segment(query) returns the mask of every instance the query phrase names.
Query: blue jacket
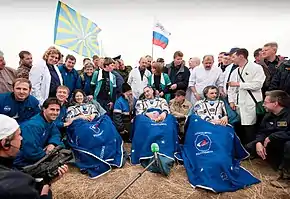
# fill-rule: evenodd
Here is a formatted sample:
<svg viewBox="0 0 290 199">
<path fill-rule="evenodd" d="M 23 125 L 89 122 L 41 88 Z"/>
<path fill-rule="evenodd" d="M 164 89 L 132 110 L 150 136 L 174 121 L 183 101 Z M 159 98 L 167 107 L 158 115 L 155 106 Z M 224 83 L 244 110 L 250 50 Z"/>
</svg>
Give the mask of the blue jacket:
<svg viewBox="0 0 290 199">
<path fill-rule="evenodd" d="M 85 74 L 82 74 L 80 75 L 81 79 L 81 83 L 82 89 L 85 93 L 87 96 L 91 94 L 91 84 L 92 76 L 90 76 L 90 77 Z"/>
<path fill-rule="evenodd" d="M 80 77 L 78 73 L 75 69 L 72 69 L 72 71 L 68 71 L 65 66 L 66 65 L 61 65 L 60 67 L 59 65 L 59 70 L 62 76 L 63 80 L 63 84 L 69 88 L 70 90 L 70 95 L 77 89 L 81 89 L 81 81 Z"/>
<path fill-rule="evenodd" d="M 21 132 L 22 138 L 23 136 L 22 144 L 21 148 L 14 162 L 14 164 L 17 168 L 32 164 L 36 162 L 46 155 L 44 148 L 49 144 L 62 145 L 60 133 L 54 122 L 48 123 L 44 118 L 42 114 L 40 113 L 29 120 L 25 122 L 20 125 Z"/>
<path fill-rule="evenodd" d="M 125 129 L 130 132 L 131 120 L 133 117 L 133 111 L 130 111 L 130 109 L 129 104 L 127 100 L 124 96 L 120 96 L 116 101 L 114 105 L 113 116 L 113 120 L 118 131 L 120 132 L 125 130 Z"/>
<path fill-rule="evenodd" d="M 61 106 L 60 112 L 58 117 L 57 118 L 54 123 L 55 123 L 58 128 L 60 129 L 64 127 L 64 123 L 67 113 L 67 108 L 64 104 L 63 106 Z"/>
<path fill-rule="evenodd" d="M 14 95 L 14 93 L 8 92 L 9 93 L 4 93 L 0 94 L 0 114 L 3 114 L 13 118 L 19 123 L 26 121 L 40 112 L 39 104 L 38 100 L 34 97 L 30 95 L 29 95 L 27 99 L 23 101 L 16 101 Z"/>
</svg>

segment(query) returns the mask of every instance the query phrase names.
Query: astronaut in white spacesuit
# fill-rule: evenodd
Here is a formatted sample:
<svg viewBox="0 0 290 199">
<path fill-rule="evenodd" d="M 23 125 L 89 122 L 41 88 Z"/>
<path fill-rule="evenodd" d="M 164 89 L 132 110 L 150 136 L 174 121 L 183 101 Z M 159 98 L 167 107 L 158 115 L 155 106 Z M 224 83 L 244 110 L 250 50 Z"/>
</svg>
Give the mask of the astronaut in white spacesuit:
<svg viewBox="0 0 290 199">
<path fill-rule="evenodd" d="M 157 121 L 155 122 L 163 121 L 169 113 L 169 108 L 168 104 L 164 98 L 155 97 L 153 88 L 152 88 L 148 86 L 144 88 L 144 95 L 145 99 L 142 99 L 137 101 L 135 106 L 136 110 L 136 115 L 143 114 L 150 118 L 151 119 Z"/>
<path fill-rule="evenodd" d="M 219 91 L 217 87 L 215 86 L 207 86 L 203 91 L 203 93 L 205 97 L 205 99 L 197 101 L 194 106 L 193 110 L 195 114 L 200 116 L 202 119 L 210 122 L 214 124 L 225 125 L 229 124 L 228 123 L 228 118 L 224 102 L 223 101 L 219 99 Z"/>
</svg>

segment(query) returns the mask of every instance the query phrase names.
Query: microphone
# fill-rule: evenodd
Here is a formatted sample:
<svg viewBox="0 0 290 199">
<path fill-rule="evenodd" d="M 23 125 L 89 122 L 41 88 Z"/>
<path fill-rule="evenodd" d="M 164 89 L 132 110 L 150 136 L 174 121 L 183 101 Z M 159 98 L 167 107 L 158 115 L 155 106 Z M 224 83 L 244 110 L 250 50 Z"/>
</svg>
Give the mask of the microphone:
<svg viewBox="0 0 290 199">
<path fill-rule="evenodd" d="M 10 144 L 10 147 L 16 148 L 16 149 L 20 150 L 21 146 L 19 147 L 13 146 L 15 145 Z"/>
<path fill-rule="evenodd" d="M 157 153 L 159 152 L 159 145 L 156 143 L 152 143 L 151 146 L 151 150 L 154 154 L 154 158 L 157 165 L 158 165 L 159 161 L 158 163 L 158 157 Z"/>
</svg>

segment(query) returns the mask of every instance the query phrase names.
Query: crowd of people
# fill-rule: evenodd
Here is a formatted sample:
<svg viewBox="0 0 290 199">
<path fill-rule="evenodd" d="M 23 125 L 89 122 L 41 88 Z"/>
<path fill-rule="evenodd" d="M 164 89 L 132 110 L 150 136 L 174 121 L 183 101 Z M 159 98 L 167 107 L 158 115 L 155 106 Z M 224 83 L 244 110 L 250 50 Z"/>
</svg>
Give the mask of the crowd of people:
<svg viewBox="0 0 290 199">
<path fill-rule="evenodd" d="M 163 58 L 154 59 L 148 55 L 140 58 L 138 67 L 126 66 L 120 55 L 114 58 L 94 56 L 83 60 L 83 66 L 81 70 L 75 70 L 76 58 L 72 55 L 65 56 L 55 47 L 50 47 L 44 54 L 40 62 L 34 63 L 30 52 L 22 50 L 19 54 L 20 62 L 17 70 L 6 66 L 4 54 L 0 51 L 0 171 L 10 172 L 17 172 L 0 176 L 0 184 L 10 182 L 7 178 L 13 178 L 17 175 L 22 176 L 24 180 L 31 181 L 30 177 L 14 170 L 36 162 L 60 144 L 69 148 L 66 134 L 66 130 L 76 120 L 93 121 L 103 115 L 108 115 L 117 130 L 125 142 L 131 142 L 133 138 L 132 127 L 136 115 L 144 115 L 156 122 L 164 121 L 169 113 L 177 119 L 179 126 L 179 142 L 183 143 L 186 131 L 185 124 L 189 115 L 194 114 L 215 125 L 229 125 L 234 128 L 241 141 L 253 158 L 258 157 L 268 161 L 274 168 L 279 170 L 281 174 L 279 179 L 270 183 L 274 186 L 284 188 L 290 186 L 290 126 L 290 61 L 285 57 L 277 55 L 278 45 L 273 41 L 254 51 L 255 62 L 249 61 L 249 54 L 246 48 L 233 48 L 218 55 L 218 64 L 214 63 L 214 55 L 205 55 L 201 60 L 197 57 L 190 58 L 187 67 L 181 51 L 176 51 L 173 56 L 173 61 L 166 65 Z M 25 192 L 15 192 L 14 186 L 23 186 L 21 190 L 26 188 L 24 184 L 10 184 L 11 188 L 4 191 L 0 185 L 1 195 L 31 194 L 27 188 Z M 35 194 L 39 194 L 45 197 L 49 197 L 49 186 L 44 186 L 42 190 L 30 190 Z M 59 168 L 60 177 L 67 172 L 67 165 Z"/>
</svg>

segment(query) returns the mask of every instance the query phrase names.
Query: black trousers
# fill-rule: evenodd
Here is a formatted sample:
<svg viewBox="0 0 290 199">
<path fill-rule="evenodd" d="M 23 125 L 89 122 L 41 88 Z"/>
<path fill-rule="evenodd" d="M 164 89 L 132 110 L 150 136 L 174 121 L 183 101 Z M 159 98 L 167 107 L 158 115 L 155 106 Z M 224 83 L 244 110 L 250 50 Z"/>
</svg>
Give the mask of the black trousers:
<svg viewBox="0 0 290 199">
<path fill-rule="evenodd" d="M 257 129 L 257 125 L 247 125 L 235 124 L 235 126 L 234 127 L 237 134 L 241 141 L 241 142 L 244 146 L 249 143 L 255 140 L 256 136 Z"/>
<path fill-rule="evenodd" d="M 97 100 L 102 107 L 103 108 L 104 108 L 109 116 L 112 117 L 112 114 L 113 110 L 111 109 L 110 108 L 108 104 L 108 103 L 112 102 L 110 100 L 106 100 L 100 99 L 98 98 Z"/>
<path fill-rule="evenodd" d="M 267 155 L 266 156 L 266 160 L 271 166 L 274 170 L 283 169 L 289 170 L 290 172 L 290 141 L 284 141 L 273 140 L 267 145 L 266 150 Z M 255 141 L 248 143 L 245 147 L 251 155 L 256 155 L 257 157 L 256 148 L 256 141 Z"/>
</svg>

